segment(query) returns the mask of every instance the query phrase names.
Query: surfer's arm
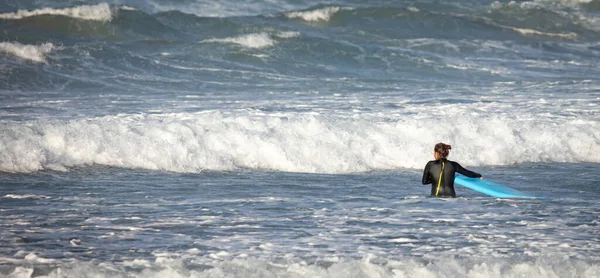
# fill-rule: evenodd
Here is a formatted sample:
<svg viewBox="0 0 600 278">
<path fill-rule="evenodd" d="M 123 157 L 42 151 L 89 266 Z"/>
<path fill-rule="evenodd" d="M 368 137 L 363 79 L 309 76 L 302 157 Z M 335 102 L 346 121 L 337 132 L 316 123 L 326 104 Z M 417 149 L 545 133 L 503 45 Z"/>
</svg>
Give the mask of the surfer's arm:
<svg viewBox="0 0 600 278">
<path fill-rule="evenodd" d="M 468 177 L 475 178 L 481 178 L 482 176 L 481 174 L 468 170 L 464 168 L 458 163 L 454 162 L 454 164 L 456 171 L 457 172 L 464 175 Z"/>
<path fill-rule="evenodd" d="M 430 169 L 431 162 L 428 162 L 425 167 L 423 175 L 422 182 L 425 186 L 425 184 L 429 184 L 431 183 L 429 171 Z"/>
</svg>

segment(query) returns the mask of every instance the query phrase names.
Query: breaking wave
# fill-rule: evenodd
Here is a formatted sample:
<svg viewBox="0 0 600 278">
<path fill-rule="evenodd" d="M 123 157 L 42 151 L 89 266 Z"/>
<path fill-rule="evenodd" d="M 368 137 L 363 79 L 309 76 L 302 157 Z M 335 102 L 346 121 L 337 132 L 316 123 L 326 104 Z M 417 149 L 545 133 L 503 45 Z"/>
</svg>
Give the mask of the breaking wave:
<svg viewBox="0 0 600 278">
<path fill-rule="evenodd" d="M 450 143 L 455 147 L 451 158 L 470 166 L 501 165 L 529 162 L 600 162 L 600 130 L 598 122 L 581 120 L 550 123 L 504 118 L 499 116 L 461 119 L 401 119 L 395 122 L 382 122 L 375 119 L 355 120 L 299 115 L 288 117 L 224 116 L 218 112 L 195 114 L 174 114 L 170 115 L 105 117 L 91 120 L 21 124 L 5 124 L 1 127 L 0 148 L 0 171 L 13 172 L 30 172 L 49 169 L 66 170 L 71 167 L 99 164 L 117 167 L 173 171 L 180 172 L 225 171 L 243 168 L 296 172 L 327 173 L 344 173 L 405 168 L 419 169 L 430 159 L 432 146 L 439 141 Z"/>
<path fill-rule="evenodd" d="M 46 56 L 56 47 L 51 43 L 46 43 L 39 45 L 24 45 L 20 43 L 16 42 L 0 42 L 0 52 L 2 52 L 16 56 L 21 58 L 27 60 L 40 63 L 46 63 Z"/>
<path fill-rule="evenodd" d="M 301 11 L 291 12 L 285 13 L 286 17 L 293 19 L 299 19 L 310 22 L 325 21 L 329 21 L 334 14 L 343 9 L 350 9 L 348 8 L 343 8 L 333 6 L 335 7 L 326 7 L 313 10 Z"/>
<path fill-rule="evenodd" d="M 22 10 L 12 13 L 8 13 L 0 14 L 0 19 L 15 20 L 44 15 L 54 15 L 63 16 L 86 20 L 103 21 L 110 21 L 112 17 L 112 12 L 110 6 L 106 3 L 103 3 L 95 5 L 85 5 L 67 8 L 58 9 L 50 8 L 45 8 L 33 10 L 32 11 Z"/>
<path fill-rule="evenodd" d="M 153 261 L 140 259 L 124 261 L 123 265 L 107 264 L 96 265 L 86 262 L 77 262 L 61 265 L 55 260 L 41 258 L 34 254 L 27 255 L 25 259 L 31 266 L 18 266 L 9 273 L 9 277 L 31 277 L 35 273 L 46 272 L 48 277 L 93 275 L 95 277 L 259 277 L 292 277 L 296 278 L 307 277 L 445 277 L 449 275 L 459 277 L 487 277 L 491 278 L 510 277 L 597 277 L 600 273 L 600 267 L 596 264 L 575 260 L 541 258 L 529 261 L 515 261 L 509 258 L 496 258 L 482 261 L 477 259 L 447 258 L 443 260 L 430 260 L 409 258 L 403 259 L 389 259 L 368 255 L 361 259 L 326 258 L 313 263 L 297 258 L 290 258 L 285 261 L 269 261 L 264 259 L 240 258 L 231 258 L 231 254 L 224 252 L 212 254 L 214 262 L 210 264 L 202 263 L 202 259 L 186 254 L 186 259 L 162 256 Z M 559 265 L 550 262 L 560 261 Z M 189 250 L 193 254 L 198 250 Z"/>
</svg>

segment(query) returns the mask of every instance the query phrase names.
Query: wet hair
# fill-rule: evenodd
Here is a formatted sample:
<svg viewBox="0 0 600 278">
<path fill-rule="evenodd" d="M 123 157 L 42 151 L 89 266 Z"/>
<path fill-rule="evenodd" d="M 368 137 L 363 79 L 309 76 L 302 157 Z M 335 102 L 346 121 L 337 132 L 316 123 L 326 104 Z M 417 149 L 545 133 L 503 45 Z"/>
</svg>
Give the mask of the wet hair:
<svg viewBox="0 0 600 278">
<path fill-rule="evenodd" d="M 450 150 L 451 150 L 451 146 L 443 143 L 439 143 L 435 145 L 434 150 L 437 154 L 438 153 L 441 158 L 447 158 L 448 155 Z"/>
</svg>

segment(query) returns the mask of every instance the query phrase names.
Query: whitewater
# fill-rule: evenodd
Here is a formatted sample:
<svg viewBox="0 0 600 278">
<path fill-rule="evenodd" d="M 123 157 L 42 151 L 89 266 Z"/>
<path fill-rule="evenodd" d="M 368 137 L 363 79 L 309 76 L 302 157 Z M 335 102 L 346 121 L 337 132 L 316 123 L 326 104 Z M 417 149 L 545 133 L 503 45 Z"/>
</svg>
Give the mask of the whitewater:
<svg viewBox="0 0 600 278">
<path fill-rule="evenodd" d="M 467 0 L 415 1 L 203 1 L 9 1 L 0 4 L 0 148 L 0 277 L 600 277 L 600 205 L 600 79 L 600 8 L 598 0 L 473 1 Z M 423 166 L 433 158 L 433 146 L 440 141 L 452 145 L 451 159 L 491 180 L 546 200 L 496 199 L 459 186 L 456 199 L 429 198 L 430 185 L 421 185 Z"/>
</svg>

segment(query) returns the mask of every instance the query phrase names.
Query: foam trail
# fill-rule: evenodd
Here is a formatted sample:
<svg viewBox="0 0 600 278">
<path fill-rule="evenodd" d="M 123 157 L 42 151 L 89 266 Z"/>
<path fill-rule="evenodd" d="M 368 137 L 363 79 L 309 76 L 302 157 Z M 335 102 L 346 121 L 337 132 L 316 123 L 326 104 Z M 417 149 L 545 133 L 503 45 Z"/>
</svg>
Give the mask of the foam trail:
<svg viewBox="0 0 600 278">
<path fill-rule="evenodd" d="M 17 42 L 0 42 L 0 52 L 7 53 L 19 57 L 23 59 L 32 61 L 40 63 L 46 63 L 46 56 L 56 47 L 51 43 L 46 43 L 39 45 L 24 45 Z"/>
<path fill-rule="evenodd" d="M 274 46 L 275 42 L 268 33 L 255 33 L 253 34 L 249 34 L 237 37 L 233 37 L 221 39 L 211 39 L 200 41 L 203 42 L 230 43 L 237 44 L 249 48 L 264 48 Z"/>
<path fill-rule="evenodd" d="M 577 34 L 572 32 L 566 33 L 553 33 L 543 32 L 531 29 L 521 28 L 510 27 L 501 25 L 496 25 L 498 26 L 512 30 L 519 33 L 523 35 L 535 35 L 540 36 L 557 37 L 567 39 L 571 39 L 573 40 L 577 38 Z"/>
<path fill-rule="evenodd" d="M 59 9 L 49 8 L 44 8 L 30 11 L 22 10 L 12 13 L 8 13 L 0 14 L 0 19 L 14 20 L 43 15 L 58 15 L 86 20 L 103 21 L 110 21 L 112 17 L 112 13 L 110 7 L 107 3 L 103 3 L 95 5 L 85 5 L 68 8 Z"/>
<path fill-rule="evenodd" d="M 598 122 L 581 120 L 550 124 L 528 120 L 517 120 L 500 117 L 447 119 L 422 119 L 408 118 L 393 122 L 382 122 L 375 119 L 356 120 L 298 115 L 283 118 L 262 116 L 239 116 L 225 117 L 219 113 L 181 114 L 157 116 L 127 116 L 63 122 L 33 123 L 26 125 L 15 123 L 4 124 L 0 129 L 0 171 L 15 172 L 32 172 L 46 169 L 65 170 L 70 167 L 98 164 L 118 167 L 187 172 L 234 170 L 241 168 L 296 172 L 327 173 L 345 173 L 403 168 L 421 168 L 431 157 L 431 147 L 441 140 L 453 145 L 452 158 L 468 166 L 501 165 L 529 162 L 585 162 L 600 163 L 600 127 Z"/>
<path fill-rule="evenodd" d="M 594 0 L 535 0 L 533 1 L 529 1 L 519 2 L 511 1 L 507 3 L 502 3 L 497 1 L 491 4 L 493 8 L 500 8 L 506 6 L 517 6 L 521 8 L 537 8 L 542 7 L 545 5 L 554 5 L 558 4 L 564 6 L 574 8 L 578 8 L 582 4 L 588 4 Z"/>
</svg>

